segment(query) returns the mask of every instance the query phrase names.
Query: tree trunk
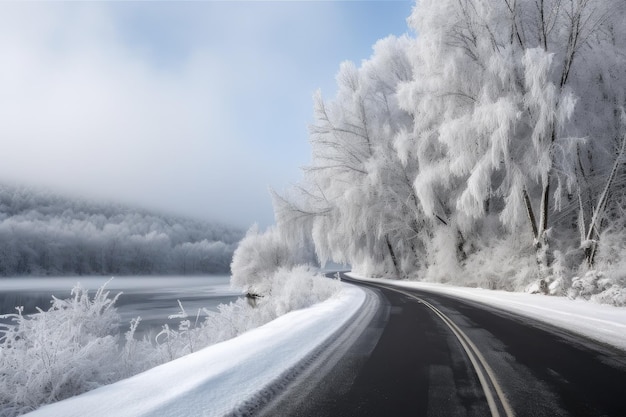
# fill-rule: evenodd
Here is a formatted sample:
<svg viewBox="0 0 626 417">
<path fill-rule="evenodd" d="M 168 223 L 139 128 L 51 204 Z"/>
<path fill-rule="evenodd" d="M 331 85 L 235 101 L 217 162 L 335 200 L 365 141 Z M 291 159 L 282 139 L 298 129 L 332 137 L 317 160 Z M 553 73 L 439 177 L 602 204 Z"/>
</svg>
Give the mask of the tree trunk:
<svg viewBox="0 0 626 417">
<path fill-rule="evenodd" d="M 466 241 L 464 236 L 461 231 L 457 228 L 457 238 L 456 253 L 458 261 L 461 262 L 465 261 L 467 259 L 467 255 L 464 248 L 465 244 Z"/>
<path fill-rule="evenodd" d="M 539 245 L 538 234 L 538 230 L 536 220 L 530 199 L 527 191 L 525 188 L 522 190 L 523 198 L 531 227 L 535 246 Z"/>
<path fill-rule="evenodd" d="M 547 243 L 546 240 L 545 233 L 548 228 L 549 202 L 550 182 L 550 178 L 548 173 L 547 179 L 542 191 L 541 205 L 540 208 L 540 216 L 541 214 L 538 233 L 539 242 L 540 241 L 542 246 Z"/>
<path fill-rule="evenodd" d="M 401 270 L 400 270 L 397 258 L 387 235 L 386 237 L 385 235 L 385 239 L 387 247 L 389 251 L 392 262 L 397 275 L 398 279 L 402 277 Z"/>
<path fill-rule="evenodd" d="M 608 202 L 609 191 L 615 179 L 619 167 L 622 162 L 622 158 L 626 147 L 626 134 L 622 140 L 621 147 L 608 178 L 604 188 L 599 198 L 598 203 L 594 212 L 587 231 L 586 241 L 591 241 L 591 244 L 585 250 L 585 254 L 586 260 L 589 266 L 593 266 L 595 254 L 597 249 L 597 242 L 599 238 L 600 227 L 597 223 L 603 214 Z"/>
</svg>

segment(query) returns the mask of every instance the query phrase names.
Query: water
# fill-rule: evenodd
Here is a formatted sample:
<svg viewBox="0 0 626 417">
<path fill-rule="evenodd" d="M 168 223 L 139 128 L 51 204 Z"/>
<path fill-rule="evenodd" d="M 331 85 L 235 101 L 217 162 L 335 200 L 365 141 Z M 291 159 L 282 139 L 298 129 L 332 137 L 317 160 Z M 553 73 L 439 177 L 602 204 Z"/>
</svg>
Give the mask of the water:
<svg viewBox="0 0 626 417">
<path fill-rule="evenodd" d="M 191 277 L 187 276 L 147 277 L 116 277 L 105 286 L 112 296 L 122 291 L 116 305 L 121 318 L 120 332 L 128 331 L 130 320 L 138 316 L 142 319 L 138 331 L 138 336 L 148 335 L 152 338 L 167 322 L 172 328 L 177 328 L 180 319 L 169 320 L 168 316 L 179 313 L 180 309 L 177 300 L 180 300 L 187 313 L 194 321 L 199 309 L 205 308 L 210 311 L 216 311 L 219 304 L 227 304 L 241 296 L 241 291 L 230 289 L 229 276 L 211 276 Z M 0 278 L 0 314 L 15 313 L 15 306 L 24 306 L 24 314 L 36 313 L 36 306 L 46 310 L 50 307 L 51 295 L 63 299 L 71 297 L 70 291 L 79 281 L 81 286 L 90 290 L 90 295 L 110 279 L 102 277 L 21 277 L 17 278 Z"/>
</svg>

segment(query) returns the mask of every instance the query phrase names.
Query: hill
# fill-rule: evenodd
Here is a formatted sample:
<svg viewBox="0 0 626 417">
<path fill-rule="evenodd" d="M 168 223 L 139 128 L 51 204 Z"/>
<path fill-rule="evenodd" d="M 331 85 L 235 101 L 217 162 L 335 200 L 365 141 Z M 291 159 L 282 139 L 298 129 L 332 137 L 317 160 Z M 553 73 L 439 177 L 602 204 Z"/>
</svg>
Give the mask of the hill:
<svg viewBox="0 0 626 417">
<path fill-rule="evenodd" d="M 0 184 L 0 275 L 6 276 L 25 275 L 58 275 L 185 274 L 228 273 L 232 254 L 238 242 L 243 236 L 242 230 L 218 224 L 161 214 L 111 203 L 99 203 L 83 199 L 74 199 L 35 189 Z"/>
</svg>

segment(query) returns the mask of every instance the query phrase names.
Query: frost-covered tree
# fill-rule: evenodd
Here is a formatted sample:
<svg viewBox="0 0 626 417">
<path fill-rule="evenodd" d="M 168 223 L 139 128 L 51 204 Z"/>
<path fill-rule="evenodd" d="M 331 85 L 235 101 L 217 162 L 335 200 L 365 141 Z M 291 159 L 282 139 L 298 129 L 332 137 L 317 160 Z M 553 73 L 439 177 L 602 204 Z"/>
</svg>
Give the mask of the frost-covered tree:
<svg viewBox="0 0 626 417">
<path fill-rule="evenodd" d="M 585 0 L 499 1 L 468 0 L 430 1 L 419 1 L 408 22 L 418 35 L 411 46 L 414 80 L 401 88 L 401 106 L 412 114 L 415 121 L 412 132 L 399 147 L 419 162 L 420 169 L 415 181 L 415 187 L 424 211 L 431 217 L 449 219 L 465 233 L 472 233 L 489 216 L 497 216 L 500 222 L 510 230 L 516 230 L 524 223 L 528 224 L 536 247 L 545 256 L 552 224 L 549 214 L 567 208 L 578 191 L 576 184 L 586 161 L 575 161 L 581 152 L 591 156 L 598 149 L 613 146 L 623 127 L 616 120 L 615 113 L 624 102 L 623 59 L 623 42 L 615 34 L 624 18 L 622 2 Z M 603 114 L 604 125 L 592 124 L 594 112 Z M 563 215 L 559 220 L 565 223 L 571 221 L 571 216 Z M 551 259 L 541 257 L 540 261 L 547 266 Z M 598 100 L 600 90 L 606 96 Z M 591 76 L 593 93 L 589 94 Z"/>
<path fill-rule="evenodd" d="M 300 265 L 309 265 L 315 262 L 310 247 L 303 243 L 288 242 L 278 228 L 272 227 L 262 233 L 257 225 L 253 225 L 239 244 L 233 256 L 231 267 L 231 283 L 234 287 L 239 288 L 249 295 L 263 297 L 271 294 L 272 288 L 271 279 L 279 269 L 290 269 Z"/>
<path fill-rule="evenodd" d="M 412 74 L 406 51 L 409 41 L 407 37 L 389 37 L 375 44 L 373 56 L 358 68 L 351 62 L 343 62 L 337 75 L 338 92 L 333 100 L 325 101 L 318 92 L 314 98 L 314 121 L 310 128 L 310 140 L 312 148 L 312 162 L 305 170 L 305 180 L 298 189 L 297 195 L 287 198 L 276 196 L 275 201 L 278 223 L 284 229 L 302 226 L 311 235 L 320 260 L 347 263 L 370 273 L 390 272 L 399 276 L 415 268 L 423 245 L 420 240 L 422 218 L 411 180 L 415 173 L 416 166 L 413 161 L 402 164 L 394 147 L 394 138 L 410 129 L 412 121 L 410 116 L 398 107 L 396 94 L 398 83 L 410 81 Z"/>
<path fill-rule="evenodd" d="M 615 245 L 626 188 L 623 159 L 626 124 L 620 116 L 626 104 L 626 2 L 615 0 L 419 0 L 408 20 L 415 37 L 388 38 L 375 44 L 373 55 L 359 66 L 344 62 L 337 76 L 337 95 L 329 101 L 316 94 L 310 137 L 313 158 L 303 181 L 289 196 L 274 195 L 277 220 L 284 236 L 310 238 L 320 259 L 346 263 L 367 274 L 405 275 L 513 289 L 526 287 L 534 278 L 552 280 L 574 274 L 585 258 L 591 266 L 601 237 Z"/>
</svg>

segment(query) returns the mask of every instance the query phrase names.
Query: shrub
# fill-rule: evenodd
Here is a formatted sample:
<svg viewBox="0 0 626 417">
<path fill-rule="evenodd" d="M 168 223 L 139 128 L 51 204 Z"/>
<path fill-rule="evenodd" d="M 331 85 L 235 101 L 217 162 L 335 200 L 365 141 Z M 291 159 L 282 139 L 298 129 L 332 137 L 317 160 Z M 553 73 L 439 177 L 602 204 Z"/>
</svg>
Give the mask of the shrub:
<svg viewBox="0 0 626 417">
<path fill-rule="evenodd" d="M 247 292 L 259 295 L 269 294 L 271 285 L 270 281 L 272 277 L 279 269 L 284 268 L 290 269 L 300 265 L 313 262 L 313 255 L 305 248 L 294 243 L 288 243 L 278 228 L 272 227 L 261 234 L 255 224 L 248 232 L 235 251 L 231 265 L 231 284 Z"/>
<path fill-rule="evenodd" d="M 134 338 L 141 317 L 132 320 L 121 344 L 119 336 L 120 317 L 114 305 L 121 293 L 112 298 L 103 285 L 91 299 L 87 290 L 78 285 L 72 289 L 71 298 L 63 300 L 53 297 L 50 308 L 28 316 L 22 314 L 23 308 L 18 307 L 16 313 L 0 316 L 10 322 L 0 325 L 0 417 L 11 417 L 31 411 L 42 405 L 64 399 L 121 379 L 235 336 L 266 323 L 292 310 L 306 307 L 329 297 L 340 289 L 340 283 L 317 275 L 307 267 L 301 266 L 293 268 L 280 268 L 267 276 L 268 296 L 261 299 L 255 309 L 242 298 L 227 305 L 220 305 L 217 312 L 202 310 L 190 316 L 179 301 L 180 312 L 169 317 L 180 319 L 177 330 L 165 324 L 154 340 Z M 204 319 L 200 319 L 200 313 L 204 313 Z"/>
<path fill-rule="evenodd" d="M 116 380 L 120 374 L 117 331 L 120 319 L 114 307 L 118 295 L 111 299 L 102 286 L 91 299 L 87 290 L 78 285 L 72 291 L 72 298 L 63 301 L 53 297 L 49 311 L 38 309 L 38 313 L 28 316 L 22 315 L 22 308 L 17 308 L 17 313 L 1 316 L 10 319 L 10 324 L 5 325 L 0 341 L 0 414 L 7 416 L 28 412 L 41 405 L 70 397 Z"/>
</svg>

